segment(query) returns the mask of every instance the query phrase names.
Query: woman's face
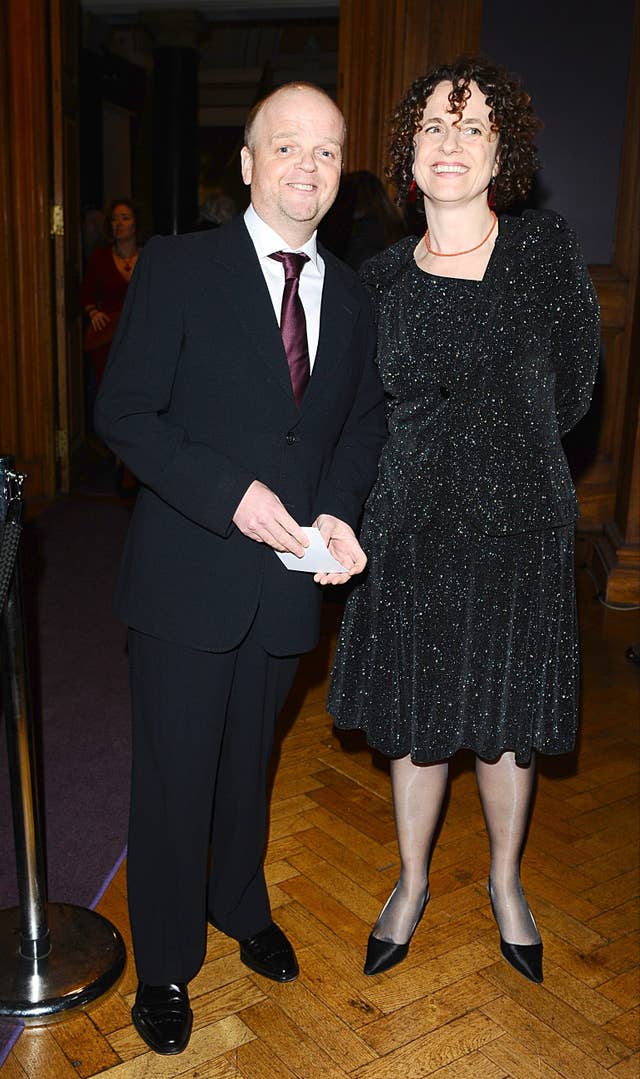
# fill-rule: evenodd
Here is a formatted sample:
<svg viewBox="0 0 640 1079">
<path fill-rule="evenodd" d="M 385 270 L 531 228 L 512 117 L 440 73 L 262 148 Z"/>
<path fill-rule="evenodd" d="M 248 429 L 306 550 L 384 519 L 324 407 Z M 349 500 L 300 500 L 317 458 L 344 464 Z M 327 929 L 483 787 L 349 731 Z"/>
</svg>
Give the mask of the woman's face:
<svg viewBox="0 0 640 1079">
<path fill-rule="evenodd" d="M 486 192 L 491 178 L 497 175 L 499 136 L 491 130 L 490 109 L 483 94 L 475 82 L 469 84 L 470 94 L 460 120 L 457 114 L 449 111 L 451 107 L 448 96 L 452 89 L 452 83 L 444 82 L 438 84 L 426 103 L 421 122 L 414 136 L 414 178 L 427 200 L 444 204 L 464 205 L 480 197 L 486 200 Z"/>
<path fill-rule="evenodd" d="M 135 217 L 130 208 L 125 204 L 119 204 L 114 207 L 111 217 L 111 228 L 113 236 L 116 241 L 129 240 L 134 238 L 136 230 Z"/>
</svg>

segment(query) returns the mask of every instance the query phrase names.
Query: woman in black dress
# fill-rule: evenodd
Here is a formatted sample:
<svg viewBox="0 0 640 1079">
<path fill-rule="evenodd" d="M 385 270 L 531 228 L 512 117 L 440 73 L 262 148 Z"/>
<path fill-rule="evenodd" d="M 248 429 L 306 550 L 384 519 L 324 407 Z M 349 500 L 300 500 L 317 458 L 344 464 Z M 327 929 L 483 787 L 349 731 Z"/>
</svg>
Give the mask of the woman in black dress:
<svg viewBox="0 0 640 1079">
<path fill-rule="evenodd" d="M 365 514 L 362 543 L 369 556 L 369 573 L 348 600 L 330 690 L 329 709 L 340 729 L 365 729 L 369 744 L 389 756 L 401 866 L 400 878 L 369 937 L 365 973 L 376 974 L 402 960 L 429 897 L 428 871 L 432 842 L 446 789 L 449 759 L 463 746 L 475 752 L 477 781 L 490 840 L 491 864 L 488 889 L 505 959 L 532 981 L 542 981 L 542 942 L 520 885 L 520 862 L 534 781 L 536 752 L 559 754 L 573 749 L 577 720 L 578 658 L 573 570 L 574 523 L 578 514 L 575 492 L 560 439 L 588 409 L 598 360 L 599 328 L 597 301 L 573 231 L 558 214 L 529 211 L 517 217 L 493 213 L 526 196 L 537 164 L 533 141 L 538 125 L 527 96 L 505 71 L 469 57 L 415 80 L 396 112 L 389 174 L 403 199 L 412 189 L 425 207 L 428 229 L 421 240 L 406 238 L 365 264 L 361 273 L 372 294 L 378 317 L 378 361 L 387 394 L 389 437 Z"/>
</svg>

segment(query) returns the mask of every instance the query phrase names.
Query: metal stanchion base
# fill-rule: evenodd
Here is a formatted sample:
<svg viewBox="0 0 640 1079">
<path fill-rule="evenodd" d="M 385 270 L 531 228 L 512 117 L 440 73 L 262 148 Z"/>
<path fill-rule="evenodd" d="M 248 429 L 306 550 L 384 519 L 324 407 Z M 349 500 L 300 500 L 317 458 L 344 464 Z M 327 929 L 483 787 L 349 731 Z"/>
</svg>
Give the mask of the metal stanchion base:
<svg viewBox="0 0 640 1079">
<path fill-rule="evenodd" d="M 0 910 L 0 1016 L 11 1017 L 36 1024 L 55 1020 L 68 1010 L 86 1005 L 96 999 L 111 987 L 123 971 L 126 956 L 124 943 L 118 931 L 102 916 L 91 910 L 68 904 L 51 903 L 47 905 L 47 919 L 50 931 L 51 951 L 44 959 L 26 959 L 20 955 L 20 908 Z"/>
</svg>

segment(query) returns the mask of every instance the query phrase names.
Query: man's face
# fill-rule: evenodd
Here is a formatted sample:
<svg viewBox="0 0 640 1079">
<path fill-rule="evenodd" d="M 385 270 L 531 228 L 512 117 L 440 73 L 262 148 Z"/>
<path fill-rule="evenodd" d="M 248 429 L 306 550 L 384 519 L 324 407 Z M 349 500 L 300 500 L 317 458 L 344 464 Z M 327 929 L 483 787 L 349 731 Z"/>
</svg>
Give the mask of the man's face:
<svg viewBox="0 0 640 1079">
<path fill-rule="evenodd" d="M 261 218 L 293 246 L 306 241 L 312 234 L 336 197 L 341 174 L 344 120 L 336 106 L 322 94 L 310 89 L 285 89 L 267 101 L 256 117 L 251 135 L 252 147 L 243 147 L 241 155 L 243 181 L 251 186 L 251 197 L 254 208 Z"/>
</svg>

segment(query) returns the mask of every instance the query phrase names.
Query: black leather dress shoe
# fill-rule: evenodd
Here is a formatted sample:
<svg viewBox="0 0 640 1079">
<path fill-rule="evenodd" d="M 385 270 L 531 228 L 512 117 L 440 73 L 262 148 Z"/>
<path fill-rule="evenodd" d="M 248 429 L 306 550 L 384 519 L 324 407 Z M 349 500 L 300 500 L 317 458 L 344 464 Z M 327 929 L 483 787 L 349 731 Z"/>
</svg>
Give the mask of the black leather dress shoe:
<svg viewBox="0 0 640 1079">
<path fill-rule="evenodd" d="M 256 972 L 266 977 L 279 982 L 290 982 L 298 976 L 299 968 L 293 948 L 283 931 L 272 921 L 267 928 L 254 936 L 240 941 L 240 957 L 243 963 Z"/>
<path fill-rule="evenodd" d="M 155 986 L 139 983 L 133 1008 L 131 1012 L 133 1024 L 144 1041 L 154 1052 L 164 1055 L 178 1054 L 186 1048 L 190 1037 L 193 1017 L 186 986 L 182 984 L 174 984 Z"/>
</svg>

